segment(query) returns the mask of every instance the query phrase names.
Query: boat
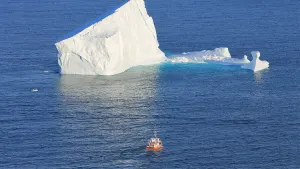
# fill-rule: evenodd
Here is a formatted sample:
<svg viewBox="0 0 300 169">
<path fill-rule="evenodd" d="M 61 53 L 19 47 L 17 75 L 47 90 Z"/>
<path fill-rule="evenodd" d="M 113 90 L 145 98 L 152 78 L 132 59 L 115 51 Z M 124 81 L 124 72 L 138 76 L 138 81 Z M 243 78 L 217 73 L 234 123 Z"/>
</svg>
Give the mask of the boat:
<svg viewBox="0 0 300 169">
<path fill-rule="evenodd" d="M 163 147 L 163 145 L 161 139 L 157 137 L 156 130 L 154 130 L 154 138 L 152 138 L 148 141 L 148 145 L 146 146 L 146 150 L 149 151 L 160 151 Z"/>
</svg>

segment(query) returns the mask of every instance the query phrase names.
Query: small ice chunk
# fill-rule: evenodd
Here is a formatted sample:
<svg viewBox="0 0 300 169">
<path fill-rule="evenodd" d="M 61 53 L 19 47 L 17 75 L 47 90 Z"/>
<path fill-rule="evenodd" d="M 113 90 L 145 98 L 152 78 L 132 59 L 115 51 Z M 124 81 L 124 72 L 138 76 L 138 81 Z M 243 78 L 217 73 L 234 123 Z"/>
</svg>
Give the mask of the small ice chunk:
<svg viewBox="0 0 300 169">
<path fill-rule="evenodd" d="M 251 62 L 248 60 L 248 56 L 246 55 L 245 54 L 243 60 L 246 61 Z"/>
<path fill-rule="evenodd" d="M 251 54 L 252 54 L 252 58 L 253 58 L 251 62 L 243 65 L 241 67 L 245 69 L 250 69 L 254 71 L 254 72 L 259 71 L 265 69 L 267 69 L 269 66 L 269 62 L 260 60 L 260 52 L 258 51 L 252 51 Z"/>
<path fill-rule="evenodd" d="M 30 91 L 34 92 L 38 92 L 40 90 L 36 89 L 33 89 Z"/>
</svg>

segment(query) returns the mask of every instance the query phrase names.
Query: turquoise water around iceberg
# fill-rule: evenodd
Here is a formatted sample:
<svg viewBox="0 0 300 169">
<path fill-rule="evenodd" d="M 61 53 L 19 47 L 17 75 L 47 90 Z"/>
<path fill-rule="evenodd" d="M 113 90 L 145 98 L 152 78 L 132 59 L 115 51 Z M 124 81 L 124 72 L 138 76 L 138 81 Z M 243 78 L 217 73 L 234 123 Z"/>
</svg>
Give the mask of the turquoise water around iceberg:
<svg viewBox="0 0 300 169">
<path fill-rule="evenodd" d="M 57 53 L 54 44 L 58 38 L 90 20 L 102 14 L 122 2 L 117 0 L 89 1 L 51 1 L 39 2 L 28 0 L 20 2 L 4 1 L 0 7 L 1 11 L 0 52 L 1 77 L 0 98 L 0 168 L 266 168 L 300 168 L 300 105 L 299 34 L 299 1 L 278 2 L 270 1 L 237 1 L 225 2 L 218 0 L 200 2 L 195 0 L 185 1 L 171 0 L 166 2 L 157 0 L 147 1 L 147 7 L 155 22 L 161 47 L 164 52 L 177 53 L 212 49 L 223 46 L 229 47 L 232 56 L 240 58 L 254 50 L 260 50 L 263 58 L 270 62 L 270 69 L 256 73 L 236 67 L 204 64 L 176 64 L 168 63 L 145 67 L 137 67 L 115 76 L 62 76 L 58 74 Z M 157 154 L 144 151 L 147 140 L 152 136 L 154 127 L 158 128 L 158 135 L 164 142 L 165 149 Z M 30 92 L 36 88 L 39 92 Z"/>
</svg>

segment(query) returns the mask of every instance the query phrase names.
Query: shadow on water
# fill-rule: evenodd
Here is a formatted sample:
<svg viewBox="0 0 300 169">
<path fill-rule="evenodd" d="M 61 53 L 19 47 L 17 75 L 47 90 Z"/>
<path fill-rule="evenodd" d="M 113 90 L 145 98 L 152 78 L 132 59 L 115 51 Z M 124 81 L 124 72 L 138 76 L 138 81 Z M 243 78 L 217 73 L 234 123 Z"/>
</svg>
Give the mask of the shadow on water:
<svg viewBox="0 0 300 169">
<path fill-rule="evenodd" d="M 106 108 L 118 107 L 125 106 L 125 107 L 138 106 L 141 101 L 144 100 L 153 98 L 156 92 L 155 87 L 157 74 L 158 70 L 158 66 L 143 68 L 145 67 L 138 67 L 130 70 L 124 73 L 112 76 L 91 76 L 69 75 L 62 75 L 59 81 L 59 88 L 63 101 L 79 101 L 83 104 L 92 104 L 88 106 L 100 106 Z"/>
<path fill-rule="evenodd" d="M 257 84 L 263 84 L 264 82 L 264 76 L 269 73 L 269 69 L 265 69 L 267 70 L 263 70 L 256 72 L 254 72 L 254 79 Z"/>
</svg>

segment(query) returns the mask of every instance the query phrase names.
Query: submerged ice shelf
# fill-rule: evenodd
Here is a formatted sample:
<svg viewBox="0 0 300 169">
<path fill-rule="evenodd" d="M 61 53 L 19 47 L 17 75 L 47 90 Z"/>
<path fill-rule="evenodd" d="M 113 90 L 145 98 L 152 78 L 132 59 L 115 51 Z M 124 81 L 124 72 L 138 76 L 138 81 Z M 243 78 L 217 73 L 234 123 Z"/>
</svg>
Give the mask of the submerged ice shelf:
<svg viewBox="0 0 300 169">
<path fill-rule="evenodd" d="M 121 73 L 134 66 L 157 64 L 166 60 L 164 53 L 159 48 L 156 31 L 153 20 L 148 14 L 146 9 L 144 0 L 130 0 L 82 27 L 75 30 L 67 35 L 55 44 L 58 51 L 58 60 L 61 74 L 103 75 L 112 75 Z"/>
<path fill-rule="evenodd" d="M 228 48 L 217 48 L 213 50 L 206 50 L 194 52 L 190 52 L 179 54 L 173 55 L 169 57 L 168 61 L 174 63 L 205 63 L 212 64 L 231 65 L 240 66 L 241 68 L 254 70 L 252 71 L 257 71 L 265 69 L 269 67 L 269 63 L 266 61 L 262 61 L 258 58 L 260 57 L 260 52 L 256 51 L 252 51 L 252 56 L 253 60 L 249 61 L 247 56 L 246 55 L 241 59 L 236 58 L 232 58 Z"/>
</svg>

